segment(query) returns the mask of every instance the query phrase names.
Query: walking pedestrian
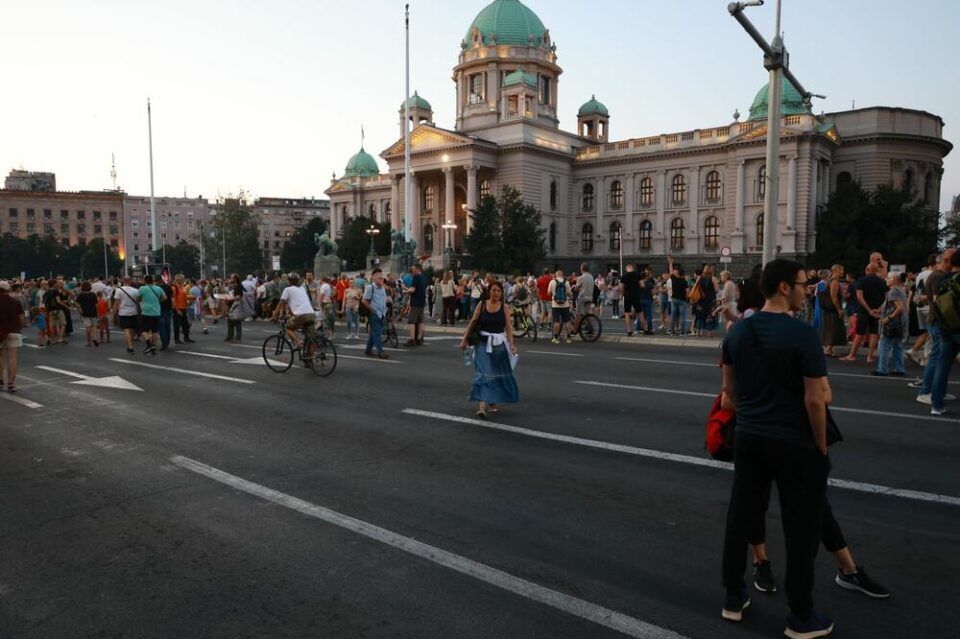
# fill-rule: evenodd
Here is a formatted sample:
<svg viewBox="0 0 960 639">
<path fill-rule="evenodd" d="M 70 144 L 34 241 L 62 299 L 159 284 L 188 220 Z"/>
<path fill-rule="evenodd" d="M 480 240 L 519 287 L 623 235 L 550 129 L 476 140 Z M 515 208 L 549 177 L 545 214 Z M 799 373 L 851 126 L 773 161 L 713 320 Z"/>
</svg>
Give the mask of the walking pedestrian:
<svg viewBox="0 0 960 639">
<path fill-rule="evenodd" d="M 348 340 L 355 340 L 359 339 L 359 310 L 360 298 L 363 290 L 353 283 L 348 282 L 349 286 L 344 291 L 343 306 Z"/>
<path fill-rule="evenodd" d="M 244 311 L 244 290 L 238 274 L 234 273 L 231 277 L 225 299 L 228 306 L 227 316 L 228 326 L 227 336 L 224 341 L 242 341 L 242 324 L 245 316 Z"/>
<path fill-rule="evenodd" d="M 836 357 L 834 347 L 846 345 L 847 341 L 846 330 L 844 324 L 844 313 L 841 299 L 840 284 L 844 276 L 844 266 L 835 263 L 831 269 L 826 284 L 818 294 L 818 306 L 820 310 L 820 335 L 825 355 L 829 357 Z"/>
<path fill-rule="evenodd" d="M 455 313 L 456 301 L 456 288 L 453 279 L 453 272 L 449 270 L 444 273 L 443 278 L 440 283 L 440 294 L 442 306 L 441 320 L 441 324 L 445 326 L 454 326 L 456 321 Z"/>
<path fill-rule="evenodd" d="M 941 322 L 939 326 L 939 355 L 935 369 L 930 381 L 931 398 L 931 415 L 943 415 L 947 412 L 944 405 L 944 400 L 956 398 L 946 392 L 950 371 L 960 353 L 960 334 L 955 330 L 950 330 Z M 949 271 L 945 271 L 937 284 L 936 295 L 938 297 L 943 286 L 951 279 L 954 285 L 960 277 L 960 251 L 953 251 L 950 256 L 949 263 Z M 925 384 L 927 379 L 925 373 L 924 380 Z M 935 301 L 937 297 L 931 296 Z M 928 281 L 934 276 L 929 276 Z M 932 291 L 928 287 L 928 293 Z M 933 312 L 931 317 L 937 313 Z"/>
<path fill-rule="evenodd" d="M 429 285 L 429 280 L 423 273 L 419 264 L 414 264 L 410 270 L 412 276 L 409 287 L 405 288 L 404 292 L 409 295 L 409 313 L 408 317 L 409 337 L 406 346 L 422 345 L 424 337 L 424 315 L 427 302 L 427 289 Z"/>
<path fill-rule="evenodd" d="M 764 486 L 776 481 L 780 500 L 787 555 L 786 588 L 790 610 L 785 635 L 792 638 L 810 638 L 830 635 L 834 622 L 814 611 L 812 595 L 815 559 L 821 535 L 830 462 L 827 453 L 826 422 L 826 365 L 818 333 L 810 326 L 796 320 L 788 313 L 802 310 L 808 285 L 801 264 L 778 258 L 764 267 L 760 285 L 765 301 L 763 308 L 749 319 L 736 323 L 723 345 L 723 390 L 737 414 L 733 488 L 727 516 L 723 556 L 723 580 L 726 590 L 722 618 L 739 622 L 750 601 L 743 577 L 751 528 L 757 513 L 763 511 Z"/>
<path fill-rule="evenodd" d="M 161 305 L 166 296 L 162 289 L 154 283 L 153 275 L 145 275 L 144 280 L 144 285 L 139 288 L 140 314 L 140 323 L 139 330 L 145 345 L 143 354 L 156 355 L 161 315 Z"/>
<path fill-rule="evenodd" d="M 133 286 L 132 278 L 125 276 L 122 280 L 122 285 L 114 290 L 114 323 L 123 330 L 127 354 L 134 354 L 133 346 L 139 327 L 141 306 L 139 289 Z"/>
<path fill-rule="evenodd" d="M 178 274 L 175 278 L 172 289 L 173 301 L 172 305 L 173 311 L 173 317 L 174 339 L 176 344 L 187 343 L 194 343 L 194 340 L 190 339 L 189 298 L 190 293 L 185 279 L 182 274 Z"/>
<path fill-rule="evenodd" d="M 84 329 L 86 341 L 86 346 L 99 346 L 99 342 L 96 338 L 96 333 L 98 324 L 97 295 L 92 292 L 92 287 L 89 281 L 84 281 L 81 285 L 81 291 L 77 296 L 76 300 L 81 310 L 81 318 Z"/>
<path fill-rule="evenodd" d="M 3 280 L 0 283 L 0 388 L 3 388 L 3 375 L 5 374 L 5 387 L 7 392 L 15 393 L 17 389 L 15 384 L 18 367 L 18 349 L 23 345 L 21 332 L 26 325 L 26 319 L 23 307 L 19 300 L 11 296 L 12 287 L 9 281 Z"/>
<path fill-rule="evenodd" d="M 387 292 L 384 282 L 383 274 L 381 269 L 375 268 L 372 274 L 372 283 L 368 284 L 364 290 L 360 303 L 364 305 L 365 309 L 369 314 L 369 334 L 364 354 L 371 357 L 375 356 L 381 359 L 389 359 L 389 355 L 384 352 L 382 341 L 383 322 L 387 312 Z"/>
<path fill-rule="evenodd" d="M 896 272 L 890 272 L 887 278 L 886 284 L 888 288 L 886 298 L 881 308 L 880 327 L 879 354 L 876 369 L 871 373 L 875 376 L 905 376 L 903 340 L 907 332 L 907 298 L 901 274 Z"/>
<path fill-rule="evenodd" d="M 488 410 L 493 413 L 498 412 L 500 404 L 519 402 L 519 392 L 513 373 L 517 351 L 514 341 L 511 313 L 505 302 L 503 287 L 499 281 L 492 281 L 487 288 L 488 297 L 479 304 L 460 342 L 460 350 L 466 350 L 468 336 L 474 329 L 479 332 L 480 339 L 474 350 L 473 362 L 475 369 L 469 400 L 478 402 L 477 417 L 486 418 Z"/>
<path fill-rule="evenodd" d="M 96 293 L 97 299 L 97 314 L 98 322 L 99 342 L 104 343 L 111 343 L 109 320 L 110 308 L 106 298 L 105 292 L 102 290 Z"/>
</svg>

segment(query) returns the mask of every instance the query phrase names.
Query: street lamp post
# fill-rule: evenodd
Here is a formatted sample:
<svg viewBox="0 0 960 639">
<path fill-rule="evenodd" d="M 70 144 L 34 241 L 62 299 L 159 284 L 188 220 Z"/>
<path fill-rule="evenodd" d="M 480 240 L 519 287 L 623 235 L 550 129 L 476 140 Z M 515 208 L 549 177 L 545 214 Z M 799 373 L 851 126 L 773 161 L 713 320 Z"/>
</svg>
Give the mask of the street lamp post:
<svg viewBox="0 0 960 639">
<path fill-rule="evenodd" d="M 374 238 L 380 233 L 380 229 L 375 226 L 372 223 L 369 228 L 365 230 L 370 238 L 370 246 L 369 255 L 371 268 L 375 267 L 374 266 L 377 255 L 374 244 Z"/>
<path fill-rule="evenodd" d="M 728 10 L 731 14 L 758 45 L 764 53 L 764 66 L 769 73 L 767 128 L 767 139 L 764 202 L 764 231 L 762 261 L 764 265 L 776 258 L 776 249 L 778 218 L 780 121 L 783 77 L 786 77 L 802 96 L 805 104 L 809 105 L 812 97 L 826 97 L 807 92 L 789 69 L 789 55 L 784 47 L 781 35 L 781 0 L 777 0 L 775 36 L 769 45 L 743 12 L 745 8 L 764 4 L 764 0 L 749 0 L 742 2 L 733 2 L 728 5 Z"/>
<path fill-rule="evenodd" d="M 446 238 L 447 249 L 446 250 L 448 262 L 448 268 L 452 267 L 454 255 L 455 253 L 453 243 L 454 245 L 454 239 L 453 234 L 458 227 L 454 221 L 448 221 L 441 225 L 447 235 Z"/>
</svg>

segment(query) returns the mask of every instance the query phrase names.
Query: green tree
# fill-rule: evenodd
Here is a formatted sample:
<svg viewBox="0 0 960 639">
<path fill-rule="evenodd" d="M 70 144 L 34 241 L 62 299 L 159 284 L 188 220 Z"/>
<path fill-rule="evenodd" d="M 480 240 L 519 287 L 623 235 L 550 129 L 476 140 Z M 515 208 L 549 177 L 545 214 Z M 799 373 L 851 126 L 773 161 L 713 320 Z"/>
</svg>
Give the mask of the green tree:
<svg viewBox="0 0 960 639">
<path fill-rule="evenodd" d="M 873 191 L 866 191 L 857 183 L 840 184 L 836 191 L 831 195 L 826 208 L 817 223 L 817 249 L 810 259 L 811 265 L 826 266 L 835 263 L 843 264 L 848 271 L 860 275 L 868 261 L 870 252 L 880 251 L 890 263 L 905 264 L 909 269 L 918 270 L 924 264 L 928 254 L 937 250 L 939 235 L 939 213 L 917 200 L 911 191 L 882 185 Z"/>
<path fill-rule="evenodd" d="M 175 246 L 167 245 L 164 248 L 167 263 L 170 265 L 171 276 L 181 273 L 190 278 L 196 277 L 200 275 L 200 251 L 198 247 L 184 240 L 180 240 Z"/>
<path fill-rule="evenodd" d="M 238 197 L 228 197 L 218 202 L 217 213 L 208 222 L 203 231 L 202 240 L 207 261 L 210 265 L 208 273 L 214 272 L 221 276 L 227 276 L 233 273 L 245 274 L 261 270 L 263 266 L 263 261 L 259 243 L 259 218 L 247 202 L 245 194 L 241 192 Z M 225 246 L 226 273 L 222 273 L 224 257 L 224 243 Z"/>
<path fill-rule="evenodd" d="M 347 261 L 347 269 L 355 270 L 367 268 L 368 262 L 368 257 L 370 249 L 370 236 L 366 231 L 372 226 L 376 227 L 380 232 L 375 236 L 374 245 L 377 255 L 389 255 L 391 250 L 390 233 L 391 229 L 389 223 L 377 223 L 374 219 L 362 216 L 349 219 L 343 228 L 341 236 L 337 238 L 338 250 L 338 256 Z"/>
<path fill-rule="evenodd" d="M 318 249 L 314 239 L 315 234 L 323 234 L 327 228 L 326 222 L 318 217 L 314 217 L 302 228 L 297 230 L 283 248 L 280 256 L 282 270 L 289 271 L 305 272 L 313 269 L 314 258 Z"/>
<path fill-rule="evenodd" d="M 484 197 L 477 208 L 470 212 L 473 220 L 472 232 L 465 237 L 465 247 L 473 257 L 475 266 L 482 269 L 507 273 L 516 271 L 525 272 L 533 270 L 535 264 L 546 256 L 545 242 L 546 234 L 539 211 L 535 207 L 524 202 L 520 191 L 510 186 L 504 186 L 495 198 L 491 196 Z"/>
<path fill-rule="evenodd" d="M 81 266 L 84 277 L 88 278 L 105 275 L 104 270 L 104 253 L 105 241 L 101 238 L 95 238 L 87 244 L 84 251 L 81 256 Z M 118 276 L 122 274 L 123 264 L 114 248 L 108 246 L 106 252 L 108 273 L 106 275 Z"/>
</svg>

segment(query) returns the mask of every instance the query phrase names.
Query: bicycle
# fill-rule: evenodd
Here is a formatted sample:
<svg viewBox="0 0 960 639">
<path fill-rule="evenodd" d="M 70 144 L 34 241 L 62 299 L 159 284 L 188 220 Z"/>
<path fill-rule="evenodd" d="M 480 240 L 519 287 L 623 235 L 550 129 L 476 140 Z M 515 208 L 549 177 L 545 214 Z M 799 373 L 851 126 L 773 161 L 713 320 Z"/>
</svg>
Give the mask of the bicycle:
<svg viewBox="0 0 960 639">
<path fill-rule="evenodd" d="M 511 308 L 513 321 L 513 330 L 516 337 L 521 339 L 525 337 L 531 342 L 536 342 L 538 338 L 538 329 L 537 322 L 527 314 L 527 307 L 517 303 L 514 303 Z"/>
<path fill-rule="evenodd" d="M 318 376 L 325 377 L 333 373 L 337 364 L 337 356 L 336 349 L 332 341 L 325 334 L 322 321 L 318 321 L 313 328 L 304 328 L 303 333 L 304 341 L 301 347 L 294 347 L 286 333 L 286 319 L 280 321 L 280 328 L 278 334 L 268 336 L 263 343 L 262 350 L 263 359 L 270 370 L 279 373 L 286 372 L 292 365 L 297 354 L 301 362 Z"/>
<path fill-rule="evenodd" d="M 578 334 L 584 342 L 592 343 L 597 341 L 602 333 L 602 321 L 593 313 L 586 313 L 579 317 L 579 321 L 574 321 L 574 332 Z"/>
</svg>

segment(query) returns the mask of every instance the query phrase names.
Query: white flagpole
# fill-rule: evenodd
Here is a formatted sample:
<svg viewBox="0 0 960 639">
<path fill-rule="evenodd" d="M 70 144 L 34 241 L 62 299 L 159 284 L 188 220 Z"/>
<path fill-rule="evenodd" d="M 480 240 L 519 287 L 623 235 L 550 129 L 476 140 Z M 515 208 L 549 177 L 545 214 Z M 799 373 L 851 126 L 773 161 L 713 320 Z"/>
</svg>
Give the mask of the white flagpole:
<svg viewBox="0 0 960 639">
<path fill-rule="evenodd" d="M 152 119 L 150 98 L 147 102 L 148 118 L 149 159 L 150 167 L 150 197 L 151 219 L 152 234 L 151 249 L 155 256 L 158 248 L 159 230 L 157 224 L 154 194 L 154 177 L 152 147 Z"/>
<path fill-rule="evenodd" d="M 405 193 L 404 206 L 404 226 L 405 242 L 413 238 L 412 220 L 413 194 L 411 188 L 411 161 L 410 138 L 410 52 L 409 29 L 409 4 L 407 4 L 405 16 L 406 32 L 406 50 L 405 55 L 406 65 L 405 69 L 406 79 L 404 110 L 404 143 L 405 151 L 404 160 L 405 176 L 404 189 Z"/>
</svg>

